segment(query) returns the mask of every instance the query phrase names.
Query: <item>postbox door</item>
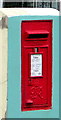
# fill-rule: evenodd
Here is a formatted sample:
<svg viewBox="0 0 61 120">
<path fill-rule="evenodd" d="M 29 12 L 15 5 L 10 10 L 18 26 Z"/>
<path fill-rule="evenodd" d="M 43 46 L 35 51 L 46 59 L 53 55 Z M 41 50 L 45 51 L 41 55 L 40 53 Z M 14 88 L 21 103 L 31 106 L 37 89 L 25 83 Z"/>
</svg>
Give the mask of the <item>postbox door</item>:
<svg viewBox="0 0 61 120">
<path fill-rule="evenodd" d="M 27 22 L 22 22 L 22 109 L 23 111 L 28 110 L 33 110 L 46 109 L 50 109 L 51 107 L 51 91 L 52 75 L 52 39 L 51 35 L 52 29 L 51 21 L 35 21 L 35 24 L 33 20 L 33 22 L 31 20 L 30 25 L 29 23 L 28 25 L 29 21 Z M 31 29 L 36 25 L 36 24 L 41 26 L 42 25 L 41 29 L 42 29 L 41 31 L 40 28 L 38 28 L 38 31 L 36 26 L 34 29 L 36 30 Z M 45 24 L 45 29 L 47 30 L 44 30 L 44 28 L 42 24 L 43 23 Z M 33 23 L 33 26 L 31 25 L 33 27 L 30 27 L 31 22 L 32 23 Z M 49 25 L 51 26 L 49 27 L 51 28 L 47 29 Z M 30 31 L 29 28 L 27 26 L 27 24 L 30 28 Z M 48 24 L 47 26 L 46 28 L 46 24 Z"/>
</svg>

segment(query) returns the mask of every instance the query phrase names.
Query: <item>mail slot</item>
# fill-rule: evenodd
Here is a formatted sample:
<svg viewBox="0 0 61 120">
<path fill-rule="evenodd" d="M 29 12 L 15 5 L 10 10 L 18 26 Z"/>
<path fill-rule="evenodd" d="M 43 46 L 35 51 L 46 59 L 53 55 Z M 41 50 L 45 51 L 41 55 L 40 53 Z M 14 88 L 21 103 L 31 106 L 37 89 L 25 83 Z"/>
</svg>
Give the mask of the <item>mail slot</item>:
<svg viewBox="0 0 61 120">
<path fill-rule="evenodd" d="M 44 30 L 34 30 L 30 31 L 27 31 L 26 33 L 27 37 L 26 40 L 38 40 L 36 39 L 41 40 L 46 40 L 48 36 L 49 32 Z"/>
<path fill-rule="evenodd" d="M 52 105 L 52 74 L 52 20 L 38 20 L 40 21 L 35 20 L 33 21 L 22 21 L 22 27 L 21 25 L 22 31 L 22 111 L 31 110 L 47 109 L 51 109 Z"/>
</svg>

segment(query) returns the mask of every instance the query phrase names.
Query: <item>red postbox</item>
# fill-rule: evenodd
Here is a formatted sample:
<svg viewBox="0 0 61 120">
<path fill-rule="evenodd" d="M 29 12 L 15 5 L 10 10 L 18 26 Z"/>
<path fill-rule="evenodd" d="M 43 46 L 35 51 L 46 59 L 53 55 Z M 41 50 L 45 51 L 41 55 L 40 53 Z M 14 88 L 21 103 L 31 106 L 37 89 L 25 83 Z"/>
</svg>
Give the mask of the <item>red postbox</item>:
<svg viewBox="0 0 61 120">
<path fill-rule="evenodd" d="M 22 111 L 34 110 L 47 109 L 51 109 L 52 103 L 52 20 L 32 20 L 28 21 L 22 21 L 22 27 L 21 25 L 22 30 L 21 32 L 22 40 L 21 44 L 22 52 L 21 50 L 22 56 L 22 67 L 21 65 L 22 71 L 21 71 L 22 76 L 21 81 L 22 79 L 21 85 L 22 83 Z"/>
</svg>

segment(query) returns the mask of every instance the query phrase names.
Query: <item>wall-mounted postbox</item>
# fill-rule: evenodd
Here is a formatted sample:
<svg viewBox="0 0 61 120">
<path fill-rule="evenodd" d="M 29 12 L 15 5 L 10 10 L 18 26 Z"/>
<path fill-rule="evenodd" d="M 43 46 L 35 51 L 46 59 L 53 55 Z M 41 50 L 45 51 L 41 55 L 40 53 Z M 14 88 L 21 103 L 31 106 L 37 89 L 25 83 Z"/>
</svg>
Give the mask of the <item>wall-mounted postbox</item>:
<svg viewBox="0 0 61 120">
<path fill-rule="evenodd" d="M 22 109 L 23 111 L 30 110 L 48 109 L 51 109 L 52 103 L 51 104 L 52 98 L 52 20 L 30 20 L 28 21 L 22 21 L 21 27 L 22 31 L 21 29 L 22 39 L 21 38 L 22 42 L 22 53 L 21 51 L 22 55 L 22 80 L 21 78 L 22 82 Z"/>
<path fill-rule="evenodd" d="M 1 108 L 3 108 L 3 116 L 4 114 L 5 112 L 5 117 L 4 116 L 1 118 L 27 118 L 42 118 L 40 119 L 47 118 L 59 118 L 60 109 L 59 96 L 59 47 L 59 22 L 59 13 L 57 10 L 49 8 L 13 8 L 8 8 L 8 10 L 5 8 L 1 8 L 0 11 L 0 49 L 0 75 L 1 85 L 0 90 L 2 87 L 2 95 L 1 99 L 2 103 Z"/>
</svg>

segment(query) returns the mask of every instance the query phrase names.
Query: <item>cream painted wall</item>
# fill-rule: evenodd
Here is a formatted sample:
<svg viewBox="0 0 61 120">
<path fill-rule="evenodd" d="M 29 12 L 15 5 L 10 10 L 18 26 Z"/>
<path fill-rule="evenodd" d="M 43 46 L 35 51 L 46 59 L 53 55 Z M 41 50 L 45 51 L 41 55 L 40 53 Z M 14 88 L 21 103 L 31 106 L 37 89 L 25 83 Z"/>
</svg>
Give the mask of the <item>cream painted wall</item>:
<svg viewBox="0 0 61 120">
<path fill-rule="evenodd" d="M 3 118 L 5 118 L 5 116 L 7 105 L 7 28 L 1 29 L 0 27 L 0 119 Z"/>
</svg>

